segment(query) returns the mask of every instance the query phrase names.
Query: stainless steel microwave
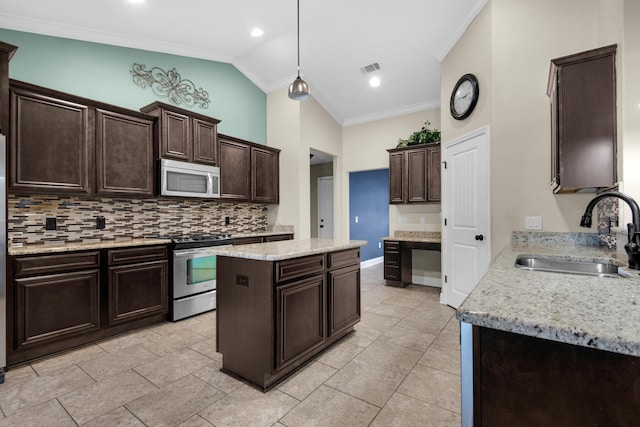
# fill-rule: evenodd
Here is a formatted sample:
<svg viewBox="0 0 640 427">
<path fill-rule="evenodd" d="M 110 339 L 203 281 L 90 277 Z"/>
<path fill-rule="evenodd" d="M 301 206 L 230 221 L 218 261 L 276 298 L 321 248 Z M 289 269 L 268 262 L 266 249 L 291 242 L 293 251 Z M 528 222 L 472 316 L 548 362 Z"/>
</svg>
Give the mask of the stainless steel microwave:
<svg viewBox="0 0 640 427">
<path fill-rule="evenodd" d="M 167 196 L 207 198 L 220 198 L 220 171 L 219 167 L 198 164 L 164 159 L 160 159 L 160 195 Z"/>
</svg>

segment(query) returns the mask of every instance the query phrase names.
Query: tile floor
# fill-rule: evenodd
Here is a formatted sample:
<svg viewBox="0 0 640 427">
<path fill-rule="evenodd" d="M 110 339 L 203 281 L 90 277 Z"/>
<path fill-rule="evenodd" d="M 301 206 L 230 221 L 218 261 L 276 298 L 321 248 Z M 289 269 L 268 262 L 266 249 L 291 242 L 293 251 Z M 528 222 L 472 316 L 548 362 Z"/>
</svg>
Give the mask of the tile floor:
<svg viewBox="0 0 640 427">
<path fill-rule="evenodd" d="M 174 323 L 168 323 L 152 327 L 7 372 L 5 384 L 0 385 L 1 426 L 233 426 L 460 426 L 460 386 L 459 327 L 452 308 L 438 304 L 439 289 L 417 286 L 401 289 L 385 287 L 382 278 L 382 264 L 362 269 L 362 318 L 355 333 L 268 393 L 262 393 L 220 372 L 221 355 L 215 352 L 215 311 Z"/>
</svg>

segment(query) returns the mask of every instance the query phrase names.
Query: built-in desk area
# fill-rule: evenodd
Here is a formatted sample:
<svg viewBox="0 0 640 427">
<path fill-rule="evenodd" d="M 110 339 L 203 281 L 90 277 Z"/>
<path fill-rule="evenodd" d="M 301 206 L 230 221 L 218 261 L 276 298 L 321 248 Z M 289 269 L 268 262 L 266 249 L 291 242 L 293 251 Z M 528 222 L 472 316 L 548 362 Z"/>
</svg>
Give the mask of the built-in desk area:
<svg viewBox="0 0 640 427">
<path fill-rule="evenodd" d="M 413 267 L 413 258 L 412 253 L 414 249 L 428 250 L 441 252 L 441 236 L 440 232 L 424 232 L 396 231 L 393 237 L 388 237 L 384 238 L 384 277 L 387 286 L 404 287 L 412 283 Z"/>
</svg>

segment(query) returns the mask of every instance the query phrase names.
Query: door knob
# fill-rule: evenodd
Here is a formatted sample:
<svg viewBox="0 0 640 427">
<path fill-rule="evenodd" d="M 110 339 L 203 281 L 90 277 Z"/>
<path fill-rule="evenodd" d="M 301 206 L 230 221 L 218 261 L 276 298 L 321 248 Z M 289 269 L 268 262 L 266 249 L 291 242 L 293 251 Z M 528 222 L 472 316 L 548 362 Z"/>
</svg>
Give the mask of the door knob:
<svg viewBox="0 0 640 427">
<path fill-rule="evenodd" d="M 484 240 L 484 236 L 480 234 L 478 235 L 476 235 L 475 238 L 476 241 L 482 241 Z"/>
</svg>

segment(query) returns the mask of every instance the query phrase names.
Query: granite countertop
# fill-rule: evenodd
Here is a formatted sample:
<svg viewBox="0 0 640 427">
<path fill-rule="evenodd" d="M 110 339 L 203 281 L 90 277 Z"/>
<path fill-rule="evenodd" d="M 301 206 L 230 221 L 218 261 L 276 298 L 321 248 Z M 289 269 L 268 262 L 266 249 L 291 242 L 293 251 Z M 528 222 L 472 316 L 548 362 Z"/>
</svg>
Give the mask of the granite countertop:
<svg viewBox="0 0 640 427">
<path fill-rule="evenodd" d="M 262 243 L 234 246 L 226 246 L 214 247 L 210 249 L 210 253 L 215 255 L 269 261 L 275 261 L 288 259 L 311 255 L 356 248 L 367 244 L 367 241 L 359 240 L 325 239 L 310 238 L 312 239 L 299 239 Z"/>
<path fill-rule="evenodd" d="M 593 260 L 610 262 L 626 267 L 626 260 L 620 258 L 620 254 L 600 247 L 553 244 L 513 243 L 502 252 L 487 273 L 457 311 L 457 318 L 461 321 L 484 327 L 634 356 L 640 356 L 640 276 L 638 271 L 622 268 L 622 272 L 630 274 L 625 277 L 603 277 L 524 270 L 513 266 L 518 255 L 542 255 L 551 258 L 569 260 Z"/>
<path fill-rule="evenodd" d="M 441 232 L 414 231 L 410 231 L 396 230 L 393 237 L 384 237 L 383 240 L 388 241 L 399 241 L 412 242 L 435 243 L 441 243 Z"/>
<path fill-rule="evenodd" d="M 13 256 L 22 255 L 29 255 L 66 252 L 84 250 L 138 246 L 155 245 L 172 243 L 170 239 L 150 238 L 132 238 L 130 239 L 100 240 L 90 241 L 48 244 L 38 244 L 23 246 L 8 247 L 8 254 Z"/>
<path fill-rule="evenodd" d="M 62 242 L 42 244 L 33 244 L 22 246 L 9 246 L 8 250 L 8 254 L 13 256 L 22 255 L 29 255 L 53 253 L 67 252 L 85 250 L 103 249 L 123 247 L 141 246 L 172 243 L 170 239 L 158 238 L 144 238 L 127 238 L 111 240 L 88 240 L 80 242 Z M 232 234 L 232 237 L 236 238 L 266 236 L 288 234 L 294 234 L 294 231 L 262 231 L 256 232 Z"/>
</svg>

